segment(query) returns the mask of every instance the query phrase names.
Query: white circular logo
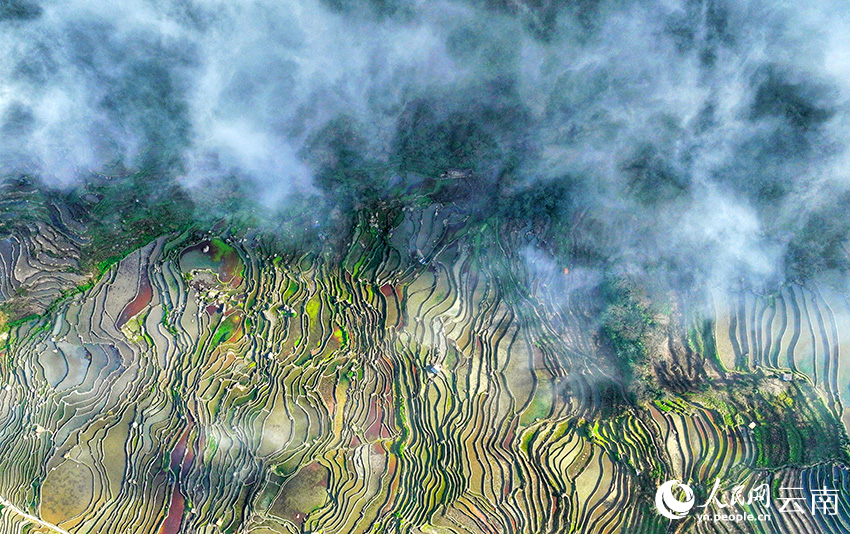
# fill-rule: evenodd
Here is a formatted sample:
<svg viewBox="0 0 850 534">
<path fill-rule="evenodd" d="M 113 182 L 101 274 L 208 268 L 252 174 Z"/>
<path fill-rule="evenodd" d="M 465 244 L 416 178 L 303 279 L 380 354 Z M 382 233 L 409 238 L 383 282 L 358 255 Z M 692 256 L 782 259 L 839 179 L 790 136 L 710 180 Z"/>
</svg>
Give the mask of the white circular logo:
<svg viewBox="0 0 850 534">
<path fill-rule="evenodd" d="M 658 512 L 663 516 L 670 519 L 681 519 L 685 517 L 694 505 L 695 501 L 693 491 L 688 485 L 680 484 L 678 480 L 672 480 L 666 482 L 659 487 L 656 494 L 655 502 Z M 681 501 L 673 495 L 673 488 L 678 485 L 684 491 L 684 501 Z"/>
</svg>

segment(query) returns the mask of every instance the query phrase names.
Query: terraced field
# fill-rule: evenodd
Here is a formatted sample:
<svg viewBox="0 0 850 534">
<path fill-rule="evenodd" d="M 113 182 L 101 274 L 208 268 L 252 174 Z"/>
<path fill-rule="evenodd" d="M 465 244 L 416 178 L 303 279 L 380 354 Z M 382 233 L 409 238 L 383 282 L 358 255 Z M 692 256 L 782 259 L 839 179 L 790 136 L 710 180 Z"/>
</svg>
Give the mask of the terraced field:
<svg viewBox="0 0 850 534">
<path fill-rule="evenodd" d="M 850 376 L 846 359 L 850 351 L 838 332 L 847 332 L 850 327 L 850 302 L 841 292 L 828 287 L 789 285 L 773 294 L 761 295 L 741 294 L 730 297 L 719 316 L 721 320 L 717 324 L 717 336 L 724 367 L 731 369 L 752 370 L 757 368 L 788 371 L 797 379 L 809 381 L 824 395 L 831 410 L 837 411 L 850 403 Z"/>
<path fill-rule="evenodd" d="M 597 316 L 582 269 L 536 269 L 508 237 L 484 243 L 464 229 L 464 216 L 451 208 L 435 205 L 362 218 L 347 253 L 339 262 L 320 255 L 283 256 L 250 233 L 233 240 L 193 233 L 160 237 L 107 268 L 102 276 L 86 278 L 73 269 L 83 239 L 67 224 L 39 224 L 0 242 L 0 298 L 34 302 L 33 316 L 6 326 L 0 368 L 0 533 L 379 533 L 850 532 L 850 476 L 840 457 L 846 434 L 838 424 L 848 393 L 839 335 L 848 312 L 818 287 L 786 287 L 776 296 L 725 295 L 710 326 L 681 336 L 673 324 L 658 331 L 649 370 L 663 387 L 655 399 L 627 402 L 620 391 L 617 366 L 599 341 Z M 840 488 L 839 514 L 773 514 L 769 522 L 737 524 L 666 520 L 652 507 L 656 486 L 672 478 L 692 484 L 703 500 L 713 482 Z"/>
</svg>

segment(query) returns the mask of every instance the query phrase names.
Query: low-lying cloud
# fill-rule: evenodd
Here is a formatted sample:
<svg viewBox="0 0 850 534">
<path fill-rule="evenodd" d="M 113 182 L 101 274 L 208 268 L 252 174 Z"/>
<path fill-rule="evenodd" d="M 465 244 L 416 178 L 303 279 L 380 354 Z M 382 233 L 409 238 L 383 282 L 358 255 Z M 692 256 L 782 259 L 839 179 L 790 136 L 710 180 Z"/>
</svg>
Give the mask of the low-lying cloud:
<svg viewBox="0 0 850 534">
<path fill-rule="evenodd" d="M 351 195 L 385 194 L 393 184 L 412 183 L 453 169 L 475 173 L 474 186 L 454 200 L 475 210 L 498 204 L 511 208 L 510 199 L 561 182 L 570 198 L 546 214 L 572 221 L 583 254 L 633 269 L 663 271 L 682 282 L 721 285 L 742 277 L 766 280 L 810 276 L 812 266 L 843 267 L 845 228 L 833 226 L 837 200 L 848 193 L 848 17 L 836 2 L 810 7 L 774 1 L 544 2 L 310 0 L 230 2 L 41 2 L 4 0 L 0 12 L 0 173 L 29 173 L 57 186 L 77 183 L 91 173 L 117 168 L 154 168 L 170 174 L 190 189 L 218 180 L 238 180 L 256 200 L 272 208 L 284 205 L 293 193 L 339 194 L 339 175 L 354 176 L 364 184 Z"/>
</svg>

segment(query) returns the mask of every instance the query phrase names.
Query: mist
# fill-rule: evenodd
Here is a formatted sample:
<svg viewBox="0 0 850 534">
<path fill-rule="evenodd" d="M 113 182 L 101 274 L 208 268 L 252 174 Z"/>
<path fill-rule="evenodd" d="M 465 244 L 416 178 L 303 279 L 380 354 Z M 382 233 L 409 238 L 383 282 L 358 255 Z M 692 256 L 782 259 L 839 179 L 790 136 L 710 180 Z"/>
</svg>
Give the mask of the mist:
<svg viewBox="0 0 850 534">
<path fill-rule="evenodd" d="M 722 287 L 744 280 L 774 283 L 847 267 L 847 225 L 841 222 L 843 199 L 849 198 L 847 125 L 850 64 L 848 14 L 839 3 L 714 1 L 608 2 L 322 0 L 228 2 L 41 2 L 3 0 L 0 9 L 0 174 L 34 176 L 53 187 L 72 187 L 93 174 L 146 169 L 170 177 L 194 195 L 222 183 L 236 182 L 247 198 L 277 216 L 298 200 L 315 196 L 326 200 L 314 216 L 322 220 L 332 208 L 351 211 L 371 198 L 388 199 L 453 169 L 467 176 L 465 185 L 433 199 L 482 214 L 497 205 L 505 218 L 547 217 L 559 223 L 552 228 L 572 233 L 580 252 L 543 252 L 559 263 L 599 263 L 663 278 L 674 284 Z"/>
</svg>

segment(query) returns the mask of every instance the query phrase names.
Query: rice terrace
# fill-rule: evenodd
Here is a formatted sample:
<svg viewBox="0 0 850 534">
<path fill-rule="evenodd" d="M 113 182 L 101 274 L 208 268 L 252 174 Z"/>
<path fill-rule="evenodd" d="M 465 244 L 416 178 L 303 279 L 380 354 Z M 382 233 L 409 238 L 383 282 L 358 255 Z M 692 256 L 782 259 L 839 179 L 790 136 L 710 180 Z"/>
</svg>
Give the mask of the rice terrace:
<svg viewBox="0 0 850 534">
<path fill-rule="evenodd" d="M 850 533 L 850 142 L 850 8 L 837 1 L 811 5 L 739 0 L 610 1 L 606 0 L 248 0 L 244 2 L 140 0 L 112 3 L 0 0 L 0 534 L 307 534 Z"/>
</svg>

